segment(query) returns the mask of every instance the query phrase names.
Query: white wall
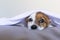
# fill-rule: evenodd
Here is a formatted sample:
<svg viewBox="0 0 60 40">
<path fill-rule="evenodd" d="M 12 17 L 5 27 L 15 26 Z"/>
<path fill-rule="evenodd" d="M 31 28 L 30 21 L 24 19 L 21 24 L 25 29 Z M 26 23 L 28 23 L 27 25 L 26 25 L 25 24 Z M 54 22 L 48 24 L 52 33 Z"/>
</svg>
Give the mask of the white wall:
<svg viewBox="0 0 60 40">
<path fill-rule="evenodd" d="M 0 17 L 12 17 L 19 14 L 24 12 L 28 10 L 37 9 L 44 9 L 52 11 L 58 13 L 60 13 L 60 0 L 0 0 Z"/>
</svg>

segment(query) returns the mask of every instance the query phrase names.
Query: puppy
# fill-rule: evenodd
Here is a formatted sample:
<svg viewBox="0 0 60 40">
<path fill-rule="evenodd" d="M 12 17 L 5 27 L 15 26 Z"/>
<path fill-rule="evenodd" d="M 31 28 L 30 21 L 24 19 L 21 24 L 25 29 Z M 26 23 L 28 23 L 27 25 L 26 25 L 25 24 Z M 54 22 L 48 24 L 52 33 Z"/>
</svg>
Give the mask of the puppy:
<svg viewBox="0 0 60 40">
<path fill-rule="evenodd" d="M 48 27 L 50 24 L 50 20 L 48 16 L 49 15 L 47 15 L 42 12 L 36 12 L 38 13 L 33 13 L 33 14 L 29 16 L 25 19 L 28 27 L 28 29 L 37 29 L 41 30 Z"/>
</svg>

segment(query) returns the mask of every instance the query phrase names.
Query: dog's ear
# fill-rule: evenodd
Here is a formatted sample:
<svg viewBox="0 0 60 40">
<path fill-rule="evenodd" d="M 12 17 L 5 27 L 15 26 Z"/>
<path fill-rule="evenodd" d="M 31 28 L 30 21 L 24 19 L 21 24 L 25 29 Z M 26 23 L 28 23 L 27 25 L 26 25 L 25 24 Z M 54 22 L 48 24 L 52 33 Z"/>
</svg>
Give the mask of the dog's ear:
<svg viewBox="0 0 60 40">
<path fill-rule="evenodd" d="M 44 21 L 42 25 L 42 23 L 38 24 L 40 25 L 46 28 L 46 26 L 47 28 L 50 23 L 50 19 L 48 15 L 42 12 L 37 12 L 36 17 L 37 20 L 43 19 Z"/>
<path fill-rule="evenodd" d="M 28 21 L 29 16 L 25 18 L 25 23 L 26 25 L 24 26 L 28 27 L 27 22 L 28 24 L 29 19 Z"/>
<path fill-rule="evenodd" d="M 28 20 L 29 16 L 25 18 L 25 21 L 28 22 Z"/>
</svg>

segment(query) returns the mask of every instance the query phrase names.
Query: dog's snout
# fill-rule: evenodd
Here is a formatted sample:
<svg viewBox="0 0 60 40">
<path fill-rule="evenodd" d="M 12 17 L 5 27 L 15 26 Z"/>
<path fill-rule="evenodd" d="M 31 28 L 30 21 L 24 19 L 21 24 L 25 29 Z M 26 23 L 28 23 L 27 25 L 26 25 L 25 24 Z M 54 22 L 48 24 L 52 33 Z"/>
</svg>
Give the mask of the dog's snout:
<svg viewBox="0 0 60 40">
<path fill-rule="evenodd" d="M 36 25 L 32 25 L 31 28 L 32 29 L 37 29 L 37 26 Z"/>
</svg>

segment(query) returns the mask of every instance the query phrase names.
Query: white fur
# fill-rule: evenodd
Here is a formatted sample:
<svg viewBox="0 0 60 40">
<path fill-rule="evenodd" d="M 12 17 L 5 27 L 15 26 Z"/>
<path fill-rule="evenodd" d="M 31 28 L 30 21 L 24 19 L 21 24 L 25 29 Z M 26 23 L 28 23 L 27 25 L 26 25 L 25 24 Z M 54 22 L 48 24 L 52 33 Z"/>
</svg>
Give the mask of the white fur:
<svg viewBox="0 0 60 40">
<path fill-rule="evenodd" d="M 34 13 L 27 19 L 32 18 L 34 20 L 32 22 L 28 22 L 28 28 L 31 29 L 31 26 L 35 24 L 35 19 L 36 13 Z"/>
</svg>

